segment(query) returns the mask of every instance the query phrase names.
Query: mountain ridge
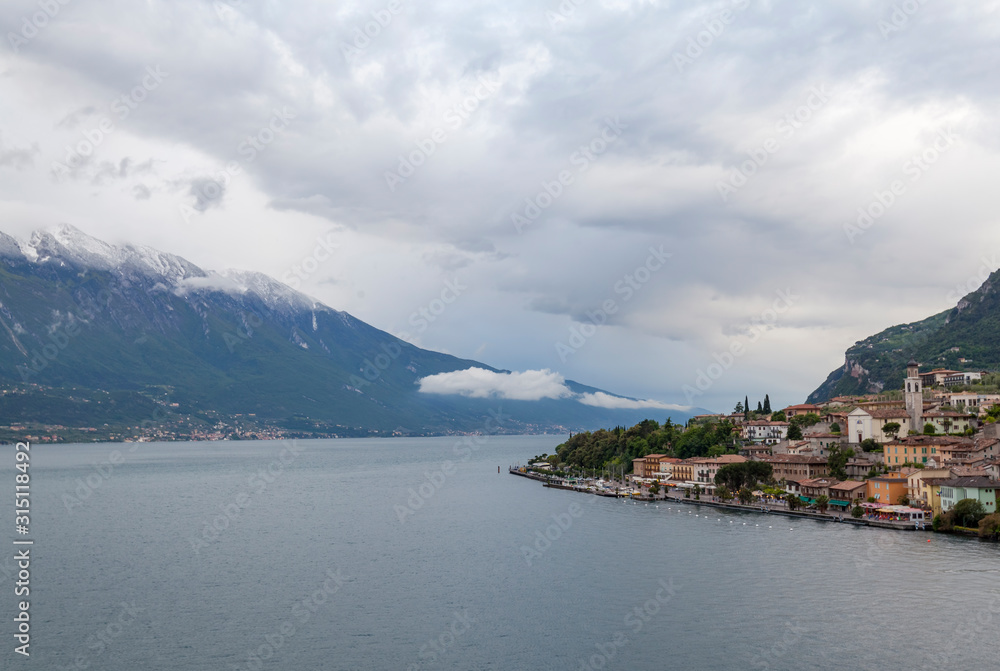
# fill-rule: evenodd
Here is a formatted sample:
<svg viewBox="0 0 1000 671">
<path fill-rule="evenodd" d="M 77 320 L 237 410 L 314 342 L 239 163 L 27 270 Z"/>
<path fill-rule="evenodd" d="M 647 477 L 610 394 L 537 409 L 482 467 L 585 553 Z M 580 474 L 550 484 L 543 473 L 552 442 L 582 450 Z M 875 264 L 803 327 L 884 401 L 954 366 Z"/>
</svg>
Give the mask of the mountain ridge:
<svg viewBox="0 0 1000 671">
<path fill-rule="evenodd" d="M 417 435 L 478 431 L 489 411 L 504 406 L 511 432 L 580 430 L 644 419 L 655 412 L 683 420 L 694 412 L 672 407 L 615 409 L 583 405 L 584 395 L 602 392 L 622 401 L 638 401 L 560 378 L 569 396 L 530 401 L 421 393 L 417 381 L 434 375 L 477 368 L 500 374 L 509 372 L 482 363 L 418 348 L 263 274 L 250 271 L 207 271 L 176 255 L 136 245 L 112 246 L 65 224 L 52 231 L 35 232 L 24 242 L 0 233 L 0 381 L 20 387 L 16 396 L 0 395 L 0 417 L 32 409 L 26 398 L 35 398 L 48 415 L 38 410 L 36 419 L 59 425 L 60 413 L 76 420 L 109 401 L 93 394 L 125 393 L 119 404 L 145 408 L 119 418 L 139 424 L 154 406 L 173 408 L 173 414 L 196 417 L 208 427 L 224 417 L 249 416 L 278 427 L 316 427 L 320 433 L 339 435 Z"/>
<path fill-rule="evenodd" d="M 901 388 L 905 374 L 906 363 L 913 358 L 924 366 L 953 368 L 957 370 L 998 370 L 1000 364 L 1000 270 L 992 272 L 979 287 L 958 300 L 954 307 L 919 321 L 893 326 L 856 343 L 845 351 L 845 365 L 832 371 L 823 383 L 808 396 L 807 403 L 818 403 L 840 395 L 879 393 L 887 389 Z"/>
</svg>

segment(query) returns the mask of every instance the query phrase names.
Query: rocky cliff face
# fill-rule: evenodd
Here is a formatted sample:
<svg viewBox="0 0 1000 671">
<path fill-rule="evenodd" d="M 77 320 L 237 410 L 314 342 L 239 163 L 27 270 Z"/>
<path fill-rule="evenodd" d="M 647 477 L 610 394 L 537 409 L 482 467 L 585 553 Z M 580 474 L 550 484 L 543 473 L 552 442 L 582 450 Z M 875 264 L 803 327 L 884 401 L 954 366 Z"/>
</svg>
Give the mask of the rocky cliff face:
<svg viewBox="0 0 1000 671">
<path fill-rule="evenodd" d="M 945 367 L 960 370 L 1000 370 L 1000 293 L 996 288 L 1000 279 L 1000 271 L 995 271 L 985 280 L 980 287 L 958 300 L 955 307 L 921 321 L 892 327 L 857 343 L 845 352 L 845 365 L 830 373 L 826 380 L 809 396 L 809 402 L 821 402 L 837 395 L 877 393 L 887 389 L 901 389 L 907 361 L 913 357 L 925 368 Z"/>
</svg>

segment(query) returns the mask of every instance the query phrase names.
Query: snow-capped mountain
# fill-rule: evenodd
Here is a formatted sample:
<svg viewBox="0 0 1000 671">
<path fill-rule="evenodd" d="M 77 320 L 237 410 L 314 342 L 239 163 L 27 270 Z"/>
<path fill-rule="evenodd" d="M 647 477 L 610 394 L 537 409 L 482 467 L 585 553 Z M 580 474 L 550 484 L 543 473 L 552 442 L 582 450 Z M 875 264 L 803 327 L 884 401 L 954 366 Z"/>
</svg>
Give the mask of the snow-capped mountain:
<svg viewBox="0 0 1000 671">
<path fill-rule="evenodd" d="M 77 391 L 62 395 L 64 405 L 84 390 L 119 391 L 126 394 L 118 411 L 124 421 L 142 422 L 152 400 L 177 408 L 176 412 L 203 416 L 252 415 L 282 427 L 314 422 L 353 429 L 423 433 L 477 430 L 491 411 L 503 405 L 508 431 L 578 429 L 633 423 L 647 417 L 651 411 L 591 407 L 573 399 L 607 392 L 566 381 L 574 398 L 549 398 L 538 401 L 513 401 L 422 393 L 419 382 L 430 376 L 477 368 L 496 373 L 503 372 L 481 363 L 417 348 L 342 312 L 332 309 L 266 275 L 247 271 L 207 271 L 178 256 L 138 245 L 112 245 L 65 225 L 20 241 L 0 233 L 0 388 L 19 388 L 22 403 L 49 388 Z M 67 423 L 62 405 L 39 401 L 32 407 L 54 423 Z M 97 407 L 83 405 L 69 415 L 85 417 Z M 672 412 L 676 422 L 691 413 Z M 0 414 L 7 400 L 0 394 Z"/>
</svg>

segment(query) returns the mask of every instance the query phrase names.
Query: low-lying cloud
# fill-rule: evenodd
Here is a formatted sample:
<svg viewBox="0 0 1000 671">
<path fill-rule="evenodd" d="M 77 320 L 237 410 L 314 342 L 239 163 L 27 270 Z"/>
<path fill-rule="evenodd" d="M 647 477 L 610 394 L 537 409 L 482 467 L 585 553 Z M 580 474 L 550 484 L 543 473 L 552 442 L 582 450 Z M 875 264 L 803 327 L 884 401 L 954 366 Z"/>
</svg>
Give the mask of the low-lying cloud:
<svg viewBox="0 0 1000 671">
<path fill-rule="evenodd" d="M 511 400 L 537 401 L 544 399 L 570 398 L 588 406 L 609 409 L 639 409 L 690 410 L 688 407 L 664 403 L 659 401 L 631 399 L 600 392 L 577 394 L 569 389 L 563 376 L 548 369 L 496 373 L 485 369 L 473 367 L 465 370 L 437 374 L 423 378 L 418 382 L 421 392 L 447 395 L 455 394 L 476 398 L 490 397 Z"/>
<path fill-rule="evenodd" d="M 640 409 L 689 410 L 691 407 L 664 403 L 659 401 L 630 399 L 611 395 L 603 392 L 583 393 L 577 400 L 585 405 L 609 409 Z"/>
<path fill-rule="evenodd" d="M 566 385 L 563 376 L 548 369 L 503 373 L 496 373 L 485 369 L 473 367 L 465 370 L 438 374 L 423 378 L 418 382 L 421 392 L 439 394 L 457 394 L 474 398 L 484 398 L 493 397 L 510 400 L 520 400 L 535 401 L 545 399 L 557 399 L 574 395 Z"/>
</svg>

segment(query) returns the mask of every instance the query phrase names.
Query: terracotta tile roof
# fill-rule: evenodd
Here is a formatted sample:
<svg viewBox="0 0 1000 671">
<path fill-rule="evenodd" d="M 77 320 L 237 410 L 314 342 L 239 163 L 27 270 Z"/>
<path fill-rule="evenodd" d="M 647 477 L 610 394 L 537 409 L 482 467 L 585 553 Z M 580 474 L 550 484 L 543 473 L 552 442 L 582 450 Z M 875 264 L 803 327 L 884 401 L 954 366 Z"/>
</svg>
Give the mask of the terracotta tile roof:
<svg viewBox="0 0 1000 671">
<path fill-rule="evenodd" d="M 846 480 L 838 483 L 830 487 L 831 490 L 835 489 L 839 491 L 852 491 L 861 488 L 866 488 L 867 486 L 865 482 L 861 481 Z"/>
<path fill-rule="evenodd" d="M 763 461 L 776 463 L 827 464 L 827 458 L 818 456 L 792 455 L 790 454 L 780 454 L 762 457 Z"/>
</svg>

